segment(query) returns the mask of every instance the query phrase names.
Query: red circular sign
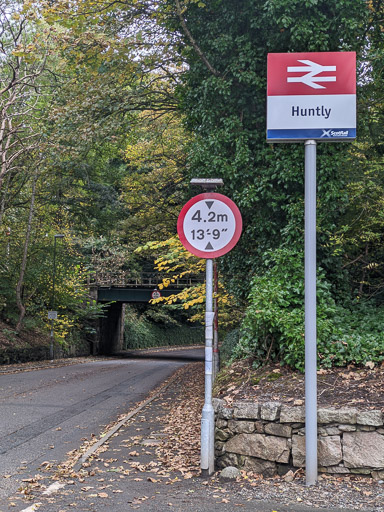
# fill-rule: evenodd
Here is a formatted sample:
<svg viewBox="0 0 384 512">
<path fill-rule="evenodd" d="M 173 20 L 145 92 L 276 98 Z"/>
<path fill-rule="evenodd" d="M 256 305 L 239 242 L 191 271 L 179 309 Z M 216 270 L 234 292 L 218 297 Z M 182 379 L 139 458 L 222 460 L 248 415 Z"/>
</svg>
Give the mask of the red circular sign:
<svg viewBox="0 0 384 512">
<path fill-rule="evenodd" d="M 161 292 L 159 290 L 155 289 L 155 291 L 154 289 L 151 295 L 152 299 L 157 299 L 161 297 Z"/>
<path fill-rule="evenodd" d="M 178 218 L 177 227 L 178 234 L 182 243 L 187 250 L 198 257 L 207 259 L 219 257 L 230 251 L 236 244 L 240 237 L 242 229 L 242 220 L 240 211 L 234 202 L 226 196 L 216 193 L 204 193 L 191 198 L 183 207 Z"/>
</svg>

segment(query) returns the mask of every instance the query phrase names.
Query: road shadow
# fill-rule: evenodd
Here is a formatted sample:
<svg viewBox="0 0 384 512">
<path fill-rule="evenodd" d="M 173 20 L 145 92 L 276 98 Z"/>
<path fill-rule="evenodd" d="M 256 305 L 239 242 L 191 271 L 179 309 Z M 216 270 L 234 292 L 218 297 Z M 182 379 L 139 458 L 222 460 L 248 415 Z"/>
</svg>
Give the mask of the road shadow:
<svg viewBox="0 0 384 512">
<path fill-rule="evenodd" d="M 130 350 L 120 351 L 112 355 L 118 357 L 130 359 L 138 359 L 165 360 L 185 362 L 189 362 L 204 361 L 205 354 L 204 351 L 204 347 L 199 348 L 183 349 L 167 349 L 161 350 L 157 349 L 151 350 Z"/>
</svg>

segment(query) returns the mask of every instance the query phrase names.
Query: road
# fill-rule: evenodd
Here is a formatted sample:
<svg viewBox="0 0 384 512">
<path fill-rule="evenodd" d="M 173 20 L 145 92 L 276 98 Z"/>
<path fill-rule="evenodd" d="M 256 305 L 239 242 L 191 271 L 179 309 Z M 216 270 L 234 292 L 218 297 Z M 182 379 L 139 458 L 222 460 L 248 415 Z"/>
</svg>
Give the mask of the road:
<svg viewBox="0 0 384 512">
<path fill-rule="evenodd" d="M 168 359 L 166 353 L 160 352 L 146 360 L 143 356 L 139 359 L 119 358 L 86 361 L 80 364 L 0 375 L 0 502 L 5 503 L 6 498 L 16 491 L 23 479 L 29 478 L 38 473 L 40 465 L 46 462 L 54 464 L 65 460 L 67 453 L 77 448 L 94 435 L 99 436 L 105 427 L 146 397 L 150 391 L 160 384 L 180 367 L 194 359 L 203 357 L 203 349 L 172 351 Z"/>
</svg>

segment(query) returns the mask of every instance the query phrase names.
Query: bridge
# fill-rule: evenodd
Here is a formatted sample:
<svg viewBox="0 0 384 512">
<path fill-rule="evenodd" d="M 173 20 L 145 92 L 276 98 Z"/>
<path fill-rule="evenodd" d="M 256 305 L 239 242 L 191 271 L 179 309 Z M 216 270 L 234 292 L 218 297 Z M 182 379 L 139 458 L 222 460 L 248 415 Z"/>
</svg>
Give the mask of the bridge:
<svg viewBox="0 0 384 512">
<path fill-rule="evenodd" d="M 160 290 L 159 286 L 164 279 L 172 280 L 172 276 L 168 274 L 162 274 L 154 272 L 146 272 L 133 276 L 129 273 L 120 272 L 115 275 L 110 273 L 96 276 L 93 282 L 89 283 L 91 297 L 98 302 L 105 304 L 104 316 L 100 318 L 95 342 L 93 342 L 93 354 L 112 354 L 123 349 L 124 333 L 124 323 L 125 303 L 148 303 L 153 298 L 160 296 L 167 297 L 179 293 L 181 290 L 204 282 L 204 275 L 196 276 L 190 276 L 174 280 L 167 287 Z"/>
</svg>

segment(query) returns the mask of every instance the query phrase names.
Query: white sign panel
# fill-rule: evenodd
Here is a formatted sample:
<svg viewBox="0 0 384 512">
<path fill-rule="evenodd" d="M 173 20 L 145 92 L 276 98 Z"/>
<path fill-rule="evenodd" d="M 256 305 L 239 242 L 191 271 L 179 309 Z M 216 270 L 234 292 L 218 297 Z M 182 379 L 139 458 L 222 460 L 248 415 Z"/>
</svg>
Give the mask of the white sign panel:
<svg viewBox="0 0 384 512">
<path fill-rule="evenodd" d="M 241 215 L 236 205 L 227 197 L 223 195 L 215 193 L 204 193 L 191 199 L 183 208 L 179 216 L 177 229 L 180 239 L 183 244 L 189 251 L 198 256 L 204 258 L 214 258 L 222 255 L 231 250 L 237 242 L 240 236 L 242 227 Z"/>
</svg>

